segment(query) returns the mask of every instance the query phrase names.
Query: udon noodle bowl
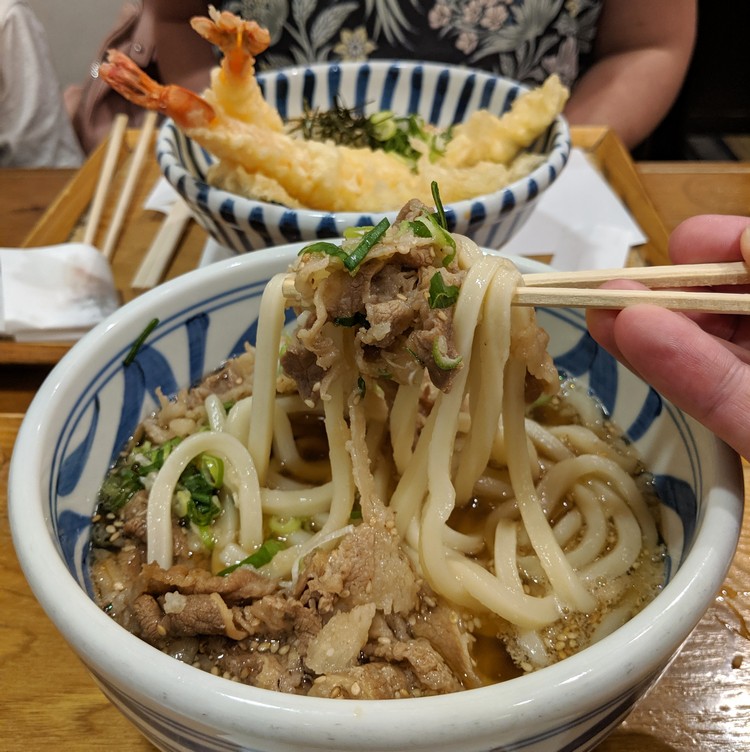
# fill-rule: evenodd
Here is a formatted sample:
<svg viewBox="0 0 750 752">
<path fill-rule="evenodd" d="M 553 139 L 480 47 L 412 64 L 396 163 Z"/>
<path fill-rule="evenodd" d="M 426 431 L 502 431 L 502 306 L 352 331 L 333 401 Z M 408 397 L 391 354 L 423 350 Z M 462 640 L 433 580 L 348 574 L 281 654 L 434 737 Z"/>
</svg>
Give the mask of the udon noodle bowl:
<svg viewBox="0 0 750 752">
<path fill-rule="evenodd" d="M 656 595 L 663 581 L 665 558 L 653 515 L 657 504 L 651 477 L 625 437 L 581 387 L 560 378 L 548 354 L 546 333 L 538 327 L 533 309 L 511 305 L 521 275 L 509 260 L 482 253 L 470 240 L 445 232 L 439 212 L 412 200 L 393 224 L 355 230 L 340 244 L 318 243 L 305 247 L 288 273 L 273 277 L 263 294 L 255 344 L 194 386 L 161 401 L 161 408 L 141 424 L 103 483 L 93 525 L 91 575 L 99 605 L 128 630 L 177 659 L 236 681 L 284 692 L 329 697 L 379 699 L 442 694 L 481 686 L 544 668 L 601 639 L 629 619 Z"/>
</svg>

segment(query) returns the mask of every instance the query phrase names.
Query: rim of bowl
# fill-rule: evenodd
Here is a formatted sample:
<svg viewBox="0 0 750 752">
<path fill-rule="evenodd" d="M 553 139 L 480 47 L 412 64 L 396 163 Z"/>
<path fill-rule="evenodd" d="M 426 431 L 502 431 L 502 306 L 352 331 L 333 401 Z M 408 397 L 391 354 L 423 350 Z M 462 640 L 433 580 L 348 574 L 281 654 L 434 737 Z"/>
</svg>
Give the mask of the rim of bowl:
<svg viewBox="0 0 750 752">
<path fill-rule="evenodd" d="M 363 215 L 395 217 L 399 210 L 364 212 L 335 212 L 312 209 L 297 209 L 249 198 L 214 186 L 196 177 L 179 158 L 174 135 L 179 129 L 172 119 L 167 119 L 159 129 L 156 145 L 157 160 L 163 173 L 170 184 L 181 193 L 178 183 L 191 184 L 194 195 L 205 195 L 214 211 L 218 212 L 226 199 L 238 201 L 248 208 L 263 207 L 265 219 L 275 222 L 291 212 L 299 218 L 318 224 L 323 218 L 333 216 L 346 223 L 354 224 Z M 503 193 L 509 191 L 515 194 L 532 180 L 539 186 L 539 192 L 555 182 L 568 160 L 572 147 L 569 124 L 564 116 L 558 115 L 550 125 L 552 145 L 546 160 L 528 174 L 492 193 L 484 193 L 471 198 L 444 204 L 455 213 L 456 217 L 471 216 L 471 207 L 478 202 L 491 206 L 501 205 Z M 418 61 L 407 61 L 382 59 L 366 63 L 344 62 L 333 64 L 318 63 L 305 66 L 294 66 L 258 74 L 258 80 L 278 75 L 299 76 L 308 71 L 319 73 L 334 67 L 345 69 L 356 69 L 366 65 L 374 69 L 387 69 L 393 66 L 408 69 L 419 67 L 437 70 L 450 70 L 461 76 L 470 75 L 497 80 L 522 91 L 529 91 L 530 87 L 515 80 L 483 70 L 457 65 Z M 533 199 L 527 196 L 515 207 L 527 204 Z M 187 135 L 182 136 L 191 141 Z"/>
<path fill-rule="evenodd" d="M 287 260 L 305 243 L 293 243 L 248 254 L 189 272 L 127 303 L 81 339 L 50 373 L 32 402 L 21 426 L 11 462 L 8 488 L 10 525 L 16 552 L 34 595 L 68 643 L 101 676 L 136 696 L 197 719 L 208 714 L 211 723 L 237 729 L 245 727 L 277 729 L 273 734 L 290 743 L 303 743 L 315 729 L 341 728 L 366 736 L 375 734 L 380 744 L 405 742 L 404 729 L 413 729 L 418 718 L 433 719 L 440 713 L 441 724 L 432 724 L 435 742 L 445 739 L 449 724 L 457 740 L 467 733 L 492 733 L 500 725 L 545 717 L 554 706 L 556 717 L 581 711 L 582 691 L 588 699 L 610 696 L 615 688 L 631 688 L 634 675 L 642 682 L 656 677 L 708 608 L 731 563 L 741 527 L 743 502 L 741 461 L 723 442 L 712 436 L 712 462 L 724 484 L 711 489 L 704 504 L 703 519 L 687 558 L 655 600 L 610 636 L 563 661 L 539 671 L 490 686 L 440 696 L 392 700 L 343 701 L 281 693 L 231 682 L 184 664 L 164 654 L 118 625 L 94 603 L 71 575 L 49 535 L 40 478 L 28 476 L 27 467 L 42 467 L 48 452 L 44 437 L 49 415 L 46 404 L 67 380 L 86 375 L 86 358 L 100 349 L 100 338 L 123 328 L 132 335 L 134 319 L 165 295 L 195 288 L 210 279 L 230 278 L 239 266 Z M 535 270 L 549 268 L 528 259 L 517 259 L 522 268 Z M 113 656 L 110 648 L 114 636 L 122 652 Z M 419 725 L 413 732 L 424 742 L 426 729 Z M 608 667 L 614 662 L 623 670 L 614 672 Z M 384 712 L 391 725 L 383 726 Z M 716 547 L 717 538 L 726 543 Z"/>
</svg>

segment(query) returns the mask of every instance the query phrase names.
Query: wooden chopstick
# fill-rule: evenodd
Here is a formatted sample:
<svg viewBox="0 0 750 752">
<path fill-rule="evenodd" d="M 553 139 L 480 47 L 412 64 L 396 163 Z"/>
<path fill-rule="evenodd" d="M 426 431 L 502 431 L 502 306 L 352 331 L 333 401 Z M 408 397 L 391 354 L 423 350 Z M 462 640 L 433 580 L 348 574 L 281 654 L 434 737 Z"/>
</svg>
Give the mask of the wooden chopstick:
<svg viewBox="0 0 750 752">
<path fill-rule="evenodd" d="M 113 252 L 121 231 L 126 212 L 129 207 L 138 178 L 151 142 L 156 123 L 157 115 L 156 111 L 147 111 L 132 159 L 126 180 L 119 198 L 118 203 L 103 246 L 101 251 L 105 258 L 110 258 Z"/>
<path fill-rule="evenodd" d="M 184 200 L 178 196 L 164 220 L 149 249 L 143 259 L 133 278 L 131 285 L 134 290 L 146 290 L 155 287 L 162 279 L 166 269 L 172 258 L 186 226 L 192 215 L 190 209 Z"/>
<path fill-rule="evenodd" d="M 92 203 L 88 216 L 84 234 L 83 242 L 89 245 L 93 244 L 98 227 L 106 196 L 109 190 L 128 122 L 128 116 L 121 112 L 114 119 L 108 140 L 105 156 L 99 176 Z"/>
<path fill-rule="evenodd" d="M 673 310 L 750 314 L 750 294 L 676 291 L 645 290 L 590 289 L 551 287 L 518 287 L 514 294 L 513 303 L 517 305 L 557 307 L 620 309 L 641 303 L 646 303 Z"/>
<path fill-rule="evenodd" d="M 634 280 L 653 287 L 662 288 L 694 286 L 732 285 L 745 283 L 750 284 L 750 267 L 743 262 L 713 263 L 621 268 L 573 272 L 553 272 L 523 274 L 524 286 L 531 287 L 563 287 L 574 288 L 595 287 L 606 281 L 617 279 Z"/>
<path fill-rule="evenodd" d="M 515 305 L 557 307 L 619 309 L 641 303 L 648 303 L 673 310 L 750 314 L 750 293 L 712 292 L 661 289 L 645 290 L 593 289 L 597 285 L 612 279 L 636 280 L 660 288 L 668 288 L 677 286 L 694 287 L 739 284 L 750 284 L 750 268 L 742 262 L 729 262 L 637 268 L 624 268 L 578 272 L 555 272 L 527 274 L 523 276 L 524 285 L 515 289 L 513 300 Z M 284 281 L 282 288 L 284 296 L 291 302 L 299 298 L 291 273 Z"/>
</svg>

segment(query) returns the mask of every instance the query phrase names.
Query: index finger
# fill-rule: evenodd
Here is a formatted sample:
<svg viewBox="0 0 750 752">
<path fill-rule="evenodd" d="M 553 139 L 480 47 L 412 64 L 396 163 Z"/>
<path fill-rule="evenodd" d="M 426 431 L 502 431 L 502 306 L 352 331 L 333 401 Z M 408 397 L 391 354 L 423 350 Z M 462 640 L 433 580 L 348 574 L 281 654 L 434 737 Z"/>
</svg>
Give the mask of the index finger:
<svg viewBox="0 0 750 752">
<path fill-rule="evenodd" d="M 731 215 L 698 215 L 684 221 L 670 234 L 669 251 L 673 262 L 681 264 L 732 261 L 737 261 L 743 258 L 743 250 L 747 251 L 746 261 L 750 262 L 750 230 L 750 218 Z M 745 241 L 741 244 L 742 233 L 745 233 Z"/>
</svg>

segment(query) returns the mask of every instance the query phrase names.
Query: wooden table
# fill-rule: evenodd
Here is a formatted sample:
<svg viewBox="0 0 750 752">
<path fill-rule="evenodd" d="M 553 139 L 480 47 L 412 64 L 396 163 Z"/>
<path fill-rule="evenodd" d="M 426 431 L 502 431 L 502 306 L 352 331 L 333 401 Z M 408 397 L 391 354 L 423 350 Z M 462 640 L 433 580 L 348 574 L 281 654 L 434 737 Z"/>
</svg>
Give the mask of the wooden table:
<svg viewBox="0 0 750 752">
<path fill-rule="evenodd" d="M 0 619 L 0 685 L 4 689 L 0 710 L 0 748 L 7 750 L 92 750 L 102 748 L 140 752 L 154 749 L 106 700 L 39 607 L 26 584 L 13 551 L 7 522 L 6 487 L 8 462 L 22 414 L 49 366 L 0 365 Z M 666 674 L 620 728 L 599 747 L 599 752 L 723 752 L 750 748 L 750 505 L 746 511 L 741 543 L 723 589 Z M 701 163 L 697 164 L 648 163 L 637 166 L 643 184 L 668 231 L 689 215 L 706 212 L 747 214 L 750 210 L 750 164 Z M 0 245 L 18 245 L 49 203 L 72 175 L 67 171 L 40 170 L 34 171 L 0 170 Z M 746 468 L 746 490 L 750 489 L 750 468 Z"/>
</svg>

